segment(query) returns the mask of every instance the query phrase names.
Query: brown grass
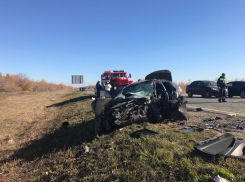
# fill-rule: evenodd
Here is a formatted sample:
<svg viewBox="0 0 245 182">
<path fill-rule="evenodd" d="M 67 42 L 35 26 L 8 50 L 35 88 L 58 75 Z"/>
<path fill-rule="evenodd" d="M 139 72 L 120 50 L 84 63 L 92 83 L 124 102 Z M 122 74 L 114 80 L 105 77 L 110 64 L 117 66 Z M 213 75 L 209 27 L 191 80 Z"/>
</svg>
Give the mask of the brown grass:
<svg viewBox="0 0 245 182">
<path fill-rule="evenodd" d="M 0 160 L 7 153 L 9 156 L 13 152 L 21 147 L 25 143 L 32 140 L 40 138 L 49 128 L 53 127 L 54 123 L 50 123 L 48 122 L 57 116 L 57 108 L 54 107 L 48 108 L 45 107 L 52 104 L 63 100 L 64 95 L 72 92 L 68 90 L 59 90 L 61 91 L 30 93 L 31 92 L 11 93 L 1 93 L 0 96 L 0 126 L 1 124 L 0 131 Z M 8 140 L 15 140 L 14 144 L 8 144 Z"/>
</svg>

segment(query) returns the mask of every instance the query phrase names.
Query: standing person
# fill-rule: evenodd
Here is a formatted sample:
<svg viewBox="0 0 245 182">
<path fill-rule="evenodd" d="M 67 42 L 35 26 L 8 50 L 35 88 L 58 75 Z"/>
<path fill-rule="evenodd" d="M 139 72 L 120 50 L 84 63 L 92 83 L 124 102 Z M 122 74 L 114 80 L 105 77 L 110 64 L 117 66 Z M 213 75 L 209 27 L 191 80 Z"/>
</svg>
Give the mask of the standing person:
<svg viewBox="0 0 245 182">
<path fill-rule="evenodd" d="M 221 103 L 222 102 L 228 102 L 225 100 L 226 96 L 225 91 L 227 86 L 226 81 L 225 73 L 222 73 L 222 77 L 221 75 L 217 81 L 217 83 L 219 90 L 219 97 L 218 101 Z"/>
<path fill-rule="evenodd" d="M 98 81 L 96 85 L 97 93 L 97 98 L 100 98 L 100 91 L 102 87 L 100 84 L 100 81 Z"/>
</svg>

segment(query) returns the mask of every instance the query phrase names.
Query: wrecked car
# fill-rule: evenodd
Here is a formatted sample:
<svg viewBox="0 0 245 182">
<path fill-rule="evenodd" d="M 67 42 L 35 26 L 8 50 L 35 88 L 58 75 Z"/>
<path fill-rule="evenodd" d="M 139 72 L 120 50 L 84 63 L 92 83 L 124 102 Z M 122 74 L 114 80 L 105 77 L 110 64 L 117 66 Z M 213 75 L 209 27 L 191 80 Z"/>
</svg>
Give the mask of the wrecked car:
<svg viewBox="0 0 245 182">
<path fill-rule="evenodd" d="M 111 130 L 112 128 L 125 126 L 126 125 L 141 122 L 150 122 L 154 123 L 163 121 L 164 119 L 183 120 L 188 120 L 185 97 L 176 98 L 176 90 L 171 83 L 171 81 L 166 79 L 147 79 L 146 81 L 142 81 L 130 84 L 123 89 L 114 99 L 108 98 L 99 98 L 93 101 L 91 105 L 95 115 L 96 130 L 96 134 L 99 134 L 101 124 L 107 130 Z M 171 73 L 169 73 L 171 77 Z"/>
</svg>

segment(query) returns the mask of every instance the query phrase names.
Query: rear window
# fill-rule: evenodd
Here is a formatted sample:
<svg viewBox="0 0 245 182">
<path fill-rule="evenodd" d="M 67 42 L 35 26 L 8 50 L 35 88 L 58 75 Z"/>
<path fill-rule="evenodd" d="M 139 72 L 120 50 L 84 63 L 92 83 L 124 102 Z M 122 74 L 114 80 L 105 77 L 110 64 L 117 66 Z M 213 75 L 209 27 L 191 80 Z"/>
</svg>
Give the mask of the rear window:
<svg viewBox="0 0 245 182">
<path fill-rule="evenodd" d="M 192 82 L 190 86 L 194 86 L 193 87 L 197 86 L 197 82 Z"/>
</svg>

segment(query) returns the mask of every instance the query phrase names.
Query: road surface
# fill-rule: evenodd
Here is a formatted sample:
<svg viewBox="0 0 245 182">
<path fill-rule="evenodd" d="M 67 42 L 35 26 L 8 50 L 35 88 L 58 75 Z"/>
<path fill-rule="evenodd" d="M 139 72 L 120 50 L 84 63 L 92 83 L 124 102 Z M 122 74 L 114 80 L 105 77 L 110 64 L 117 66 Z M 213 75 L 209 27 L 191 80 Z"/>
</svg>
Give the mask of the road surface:
<svg viewBox="0 0 245 182">
<path fill-rule="evenodd" d="M 194 96 L 190 98 L 191 97 L 186 96 L 186 100 L 188 101 L 187 107 L 188 106 L 191 108 L 204 108 L 215 111 L 221 111 L 225 113 L 226 111 L 228 114 L 232 113 L 236 113 L 234 114 L 240 115 L 245 117 L 245 99 L 239 98 L 241 97 L 226 98 L 226 101 L 228 102 L 223 103 L 219 103 L 218 100 L 219 99 L 214 97 L 210 98 L 203 98 L 200 96 Z"/>
<path fill-rule="evenodd" d="M 195 96 L 191 97 L 191 98 L 186 95 L 188 94 L 181 94 L 186 97 L 186 99 L 188 102 L 187 106 L 190 108 L 201 108 L 208 111 L 221 113 L 228 114 L 235 114 L 238 116 L 240 116 L 245 117 L 245 99 L 239 98 L 241 97 L 226 98 L 227 102 L 223 103 L 219 103 L 218 100 L 219 99 L 214 97 L 208 98 L 203 98 L 200 96 Z M 93 90 L 87 90 L 85 91 L 94 92 L 94 90 Z"/>
</svg>

